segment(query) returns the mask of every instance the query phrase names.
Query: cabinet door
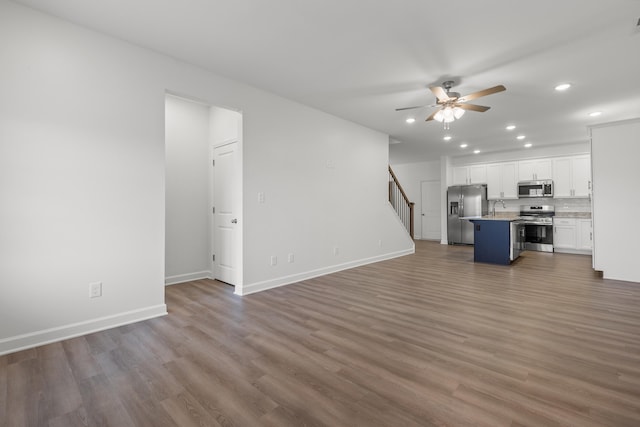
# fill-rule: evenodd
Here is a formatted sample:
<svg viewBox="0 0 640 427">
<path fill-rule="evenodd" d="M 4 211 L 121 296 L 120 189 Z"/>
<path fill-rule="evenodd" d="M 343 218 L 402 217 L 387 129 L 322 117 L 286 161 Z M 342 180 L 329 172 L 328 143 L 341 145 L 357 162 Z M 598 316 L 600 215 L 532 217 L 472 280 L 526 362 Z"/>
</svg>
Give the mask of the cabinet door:
<svg viewBox="0 0 640 427">
<path fill-rule="evenodd" d="M 516 162 L 510 162 L 508 163 L 503 163 L 501 168 L 502 174 L 501 181 L 502 179 L 502 198 L 507 199 L 518 199 L 517 188 L 517 171 L 518 167 Z M 488 175 L 488 169 L 487 172 Z"/>
<path fill-rule="evenodd" d="M 578 219 L 577 249 L 586 250 L 592 250 L 592 223 L 591 219 Z"/>
<path fill-rule="evenodd" d="M 469 167 L 469 178 L 471 184 L 482 184 L 487 183 L 487 172 L 486 165 L 473 165 Z"/>
<path fill-rule="evenodd" d="M 487 184 L 487 198 L 492 200 L 499 199 L 503 198 L 502 173 L 502 164 L 491 164 L 487 166 L 486 170 Z"/>
<path fill-rule="evenodd" d="M 574 197 L 589 197 L 590 193 L 591 182 L 590 171 L 591 173 L 590 156 L 577 156 L 572 159 L 572 171 L 573 193 Z"/>
<path fill-rule="evenodd" d="M 468 167 L 464 166 L 460 167 L 454 167 L 453 170 L 453 185 L 464 185 L 469 183 L 468 180 Z"/>
<path fill-rule="evenodd" d="M 520 181 L 527 180 L 538 180 L 553 179 L 552 169 L 552 163 L 551 159 L 540 159 L 538 160 L 522 161 L 518 162 L 518 175 Z"/>
<path fill-rule="evenodd" d="M 536 161 L 535 166 L 535 179 L 538 180 L 553 179 L 553 174 L 552 161 L 549 159 L 545 159 Z"/>
<path fill-rule="evenodd" d="M 554 248 L 563 249 L 576 249 L 577 237 L 576 224 L 576 220 L 572 218 L 563 218 L 561 219 L 554 219 L 554 225 L 553 244 Z"/>
<path fill-rule="evenodd" d="M 572 197 L 573 193 L 571 163 L 571 158 L 559 158 L 553 160 L 553 172 L 554 196 L 555 198 Z"/>
<path fill-rule="evenodd" d="M 521 181 L 533 180 L 535 173 L 535 161 L 520 161 L 518 164 L 518 180 Z"/>
</svg>

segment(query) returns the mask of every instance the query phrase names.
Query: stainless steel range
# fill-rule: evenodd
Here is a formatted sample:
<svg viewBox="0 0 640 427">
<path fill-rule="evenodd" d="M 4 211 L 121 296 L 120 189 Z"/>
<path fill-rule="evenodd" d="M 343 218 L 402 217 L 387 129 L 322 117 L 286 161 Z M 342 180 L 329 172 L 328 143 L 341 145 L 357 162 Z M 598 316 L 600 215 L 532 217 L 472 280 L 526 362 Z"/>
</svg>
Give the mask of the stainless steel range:
<svg viewBox="0 0 640 427">
<path fill-rule="evenodd" d="M 531 250 L 547 252 L 553 252 L 553 217 L 555 213 L 555 206 L 547 205 L 520 205 L 520 223 L 524 224 L 525 231 L 524 234 L 524 249 Z"/>
</svg>

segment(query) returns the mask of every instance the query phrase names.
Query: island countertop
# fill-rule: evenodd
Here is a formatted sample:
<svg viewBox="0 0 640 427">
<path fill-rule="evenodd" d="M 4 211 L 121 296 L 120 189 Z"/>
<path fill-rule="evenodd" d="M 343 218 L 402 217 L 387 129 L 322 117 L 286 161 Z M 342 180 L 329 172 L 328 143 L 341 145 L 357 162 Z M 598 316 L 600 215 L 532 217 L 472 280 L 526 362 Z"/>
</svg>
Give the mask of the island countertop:
<svg viewBox="0 0 640 427">
<path fill-rule="evenodd" d="M 461 217 L 461 219 L 474 220 L 478 220 L 501 221 L 513 221 L 520 220 L 520 216 L 513 214 L 498 214 L 494 215 L 488 215 L 469 217 Z"/>
</svg>

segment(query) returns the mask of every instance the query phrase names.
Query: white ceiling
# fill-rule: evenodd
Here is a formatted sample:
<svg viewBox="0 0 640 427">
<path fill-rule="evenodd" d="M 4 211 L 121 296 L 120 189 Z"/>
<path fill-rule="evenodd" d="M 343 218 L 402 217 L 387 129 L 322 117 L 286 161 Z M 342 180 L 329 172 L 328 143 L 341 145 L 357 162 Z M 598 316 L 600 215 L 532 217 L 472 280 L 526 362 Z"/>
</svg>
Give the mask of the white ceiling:
<svg viewBox="0 0 640 427">
<path fill-rule="evenodd" d="M 587 125 L 640 117 L 640 30 L 635 29 L 640 17 L 640 0 L 540 0 L 534 1 L 494 0 L 392 0 L 163 0 L 19 0 L 15 1 L 171 56 L 389 134 L 394 143 L 389 147 L 392 164 L 438 159 L 442 155 L 465 155 L 477 147 L 484 153 L 520 149 L 524 142 L 514 139 L 521 132 L 536 147 L 580 142 L 588 140 Z M 492 108 L 485 113 L 469 112 L 447 132 L 439 122 L 423 122 L 433 110 L 429 108 L 396 113 L 398 107 L 433 104 L 434 98 L 426 88 L 452 78 L 458 84 L 454 89 L 463 95 L 503 83 L 508 90 L 473 101 Z M 574 84 L 568 92 L 558 93 L 552 88 L 561 81 Z M 503 128 L 511 122 L 519 127 L 510 133 Z M 596 109 L 604 113 L 596 119 L 587 115 Z M 404 123 L 409 115 L 418 119 L 413 125 Z M 449 142 L 442 141 L 445 134 L 453 136 Z M 461 149 L 459 143 L 468 142 L 469 148 Z"/>
</svg>

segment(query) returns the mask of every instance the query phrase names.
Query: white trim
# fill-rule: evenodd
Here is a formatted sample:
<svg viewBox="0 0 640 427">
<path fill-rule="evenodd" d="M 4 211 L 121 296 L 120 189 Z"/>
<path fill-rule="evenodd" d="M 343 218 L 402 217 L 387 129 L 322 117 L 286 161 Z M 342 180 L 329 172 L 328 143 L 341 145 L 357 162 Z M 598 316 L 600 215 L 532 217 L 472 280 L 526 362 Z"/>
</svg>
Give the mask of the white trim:
<svg viewBox="0 0 640 427">
<path fill-rule="evenodd" d="M 554 252 L 557 253 L 575 254 L 580 255 L 592 255 L 592 250 L 585 249 L 581 249 L 561 248 L 554 248 Z"/>
<path fill-rule="evenodd" d="M 237 286 L 235 294 L 243 296 L 270 289 L 295 283 L 305 280 L 348 269 L 373 263 L 391 259 L 415 253 L 415 244 L 409 249 L 363 259 L 335 265 L 306 272 L 264 281 L 251 284 L 245 284 L 240 290 Z"/>
<path fill-rule="evenodd" d="M 15 352 L 63 340 L 133 323 L 165 315 L 167 314 L 166 304 L 159 304 L 161 305 L 152 306 L 108 316 L 39 331 L 7 338 L 0 340 L 0 356 L 6 354 Z"/>
<path fill-rule="evenodd" d="M 165 286 L 167 286 L 186 282 L 208 278 L 214 277 L 211 271 L 199 271 L 201 272 L 196 272 L 177 275 L 165 277 Z"/>
</svg>

